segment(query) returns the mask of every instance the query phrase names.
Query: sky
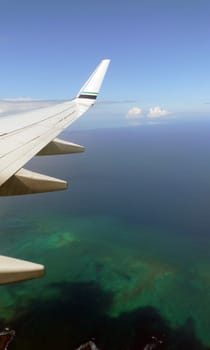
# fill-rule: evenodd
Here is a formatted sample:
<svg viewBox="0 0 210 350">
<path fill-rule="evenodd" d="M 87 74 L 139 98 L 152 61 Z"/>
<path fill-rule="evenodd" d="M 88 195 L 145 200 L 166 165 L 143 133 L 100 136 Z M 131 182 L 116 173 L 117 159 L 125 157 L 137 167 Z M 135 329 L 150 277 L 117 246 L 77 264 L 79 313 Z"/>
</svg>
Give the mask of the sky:
<svg viewBox="0 0 210 350">
<path fill-rule="evenodd" d="M 204 113 L 209 116 L 210 108 L 210 20 L 210 0 L 164 0 L 96 1 L 42 0 L 30 1 L 0 0 L 0 82 L 0 100 L 4 102 L 5 113 L 5 100 L 52 100 L 73 98 L 102 58 L 111 58 L 111 64 L 100 94 L 100 103 L 96 110 L 98 114 L 108 114 L 116 117 L 116 125 L 120 115 L 133 122 L 146 119 L 173 118 L 183 113 L 195 114 Z"/>
</svg>

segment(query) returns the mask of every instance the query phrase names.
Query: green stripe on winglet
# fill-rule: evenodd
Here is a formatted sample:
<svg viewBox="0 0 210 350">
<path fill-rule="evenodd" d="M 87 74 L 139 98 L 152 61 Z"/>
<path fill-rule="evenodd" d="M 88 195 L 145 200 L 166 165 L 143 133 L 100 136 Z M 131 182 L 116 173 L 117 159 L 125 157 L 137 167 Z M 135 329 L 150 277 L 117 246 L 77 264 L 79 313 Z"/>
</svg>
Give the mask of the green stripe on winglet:
<svg viewBox="0 0 210 350">
<path fill-rule="evenodd" d="M 97 95 L 99 93 L 94 92 L 90 92 L 82 91 L 83 94 L 92 94 Z"/>
</svg>

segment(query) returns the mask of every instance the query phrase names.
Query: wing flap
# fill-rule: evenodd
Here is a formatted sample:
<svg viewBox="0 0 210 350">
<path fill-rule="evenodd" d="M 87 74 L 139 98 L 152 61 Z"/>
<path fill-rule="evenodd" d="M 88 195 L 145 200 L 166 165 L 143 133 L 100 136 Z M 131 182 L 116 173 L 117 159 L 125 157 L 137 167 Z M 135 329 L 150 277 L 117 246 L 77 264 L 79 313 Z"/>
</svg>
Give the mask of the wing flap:
<svg viewBox="0 0 210 350">
<path fill-rule="evenodd" d="M 38 153 L 36 154 L 39 156 L 52 155 L 67 154 L 84 152 L 85 148 L 83 146 L 73 143 L 56 138 L 46 146 Z"/>
<path fill-rule="evenodd" d="M 14 175 L 8 180 L 0 187 L 0 196 L 10 196 L 17 195 L 30 194 L 48 192 L 56 191 L 60 190 L 64 190 L 68 187 L 67 182 L 62 180 L 38 173 L 27 170 L 22 168 Z"/>
</svg>

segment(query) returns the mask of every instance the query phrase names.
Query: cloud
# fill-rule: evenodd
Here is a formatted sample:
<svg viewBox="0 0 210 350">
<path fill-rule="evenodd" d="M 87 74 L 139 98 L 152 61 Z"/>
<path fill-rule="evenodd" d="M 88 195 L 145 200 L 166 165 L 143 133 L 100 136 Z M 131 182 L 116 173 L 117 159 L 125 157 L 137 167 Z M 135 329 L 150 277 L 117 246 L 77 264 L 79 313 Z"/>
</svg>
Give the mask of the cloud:
<svg viewBox="0 0 210 350">
<path fill-rule="evenodd" d="M 137 101 L 133 100 L 100 100 L 96 103 L 99 104 L 125 104 L 134 103 Z"/>
<path fill-rule="evenodd" d="M 171 114 L 171 112 L 169 112 L 169 111 L 162 108 L 158 106 L 150 108 L 147 116 L 149 117 L 147 118 L 158 118 L 167 116 Z"/>
<path fill-rule="evenodd" d="M 143 109 L 142 109 L 138 107 L 133 107 L 130 109 L 129 110 L 126 117 L 129 119 L 138 119 L 142 117 L 143 115 Z"/>
<path fill-rule="evenodd" d="M 49 100 L 36 100 L 29 98 L 19 98 L 15 99 L 6 99 L 0 100 L 0 116 L 3 116 L 13 114 L 30 111 L 31 110 L 49 106 L 50 106 L 63 101 Z"/>
</svg>

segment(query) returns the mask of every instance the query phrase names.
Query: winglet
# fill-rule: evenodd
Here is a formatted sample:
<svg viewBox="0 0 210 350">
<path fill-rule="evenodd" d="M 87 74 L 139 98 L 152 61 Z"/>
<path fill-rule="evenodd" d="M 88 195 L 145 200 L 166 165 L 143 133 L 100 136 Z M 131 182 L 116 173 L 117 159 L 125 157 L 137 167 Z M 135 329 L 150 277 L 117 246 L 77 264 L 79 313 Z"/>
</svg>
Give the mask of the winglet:
<svg viewBox="0 0 210 350">
<path fill-rule="evenodd" d="M 100 62 L 100 63 L 87 81 L 83 86 L 76 97 L 82 99 L 92 100 L 92 102 L 96 99 L 101 86 L 105 75 L 109 65 L 110 61 L 109 59 L 105 59 Z"/>
</svg>

